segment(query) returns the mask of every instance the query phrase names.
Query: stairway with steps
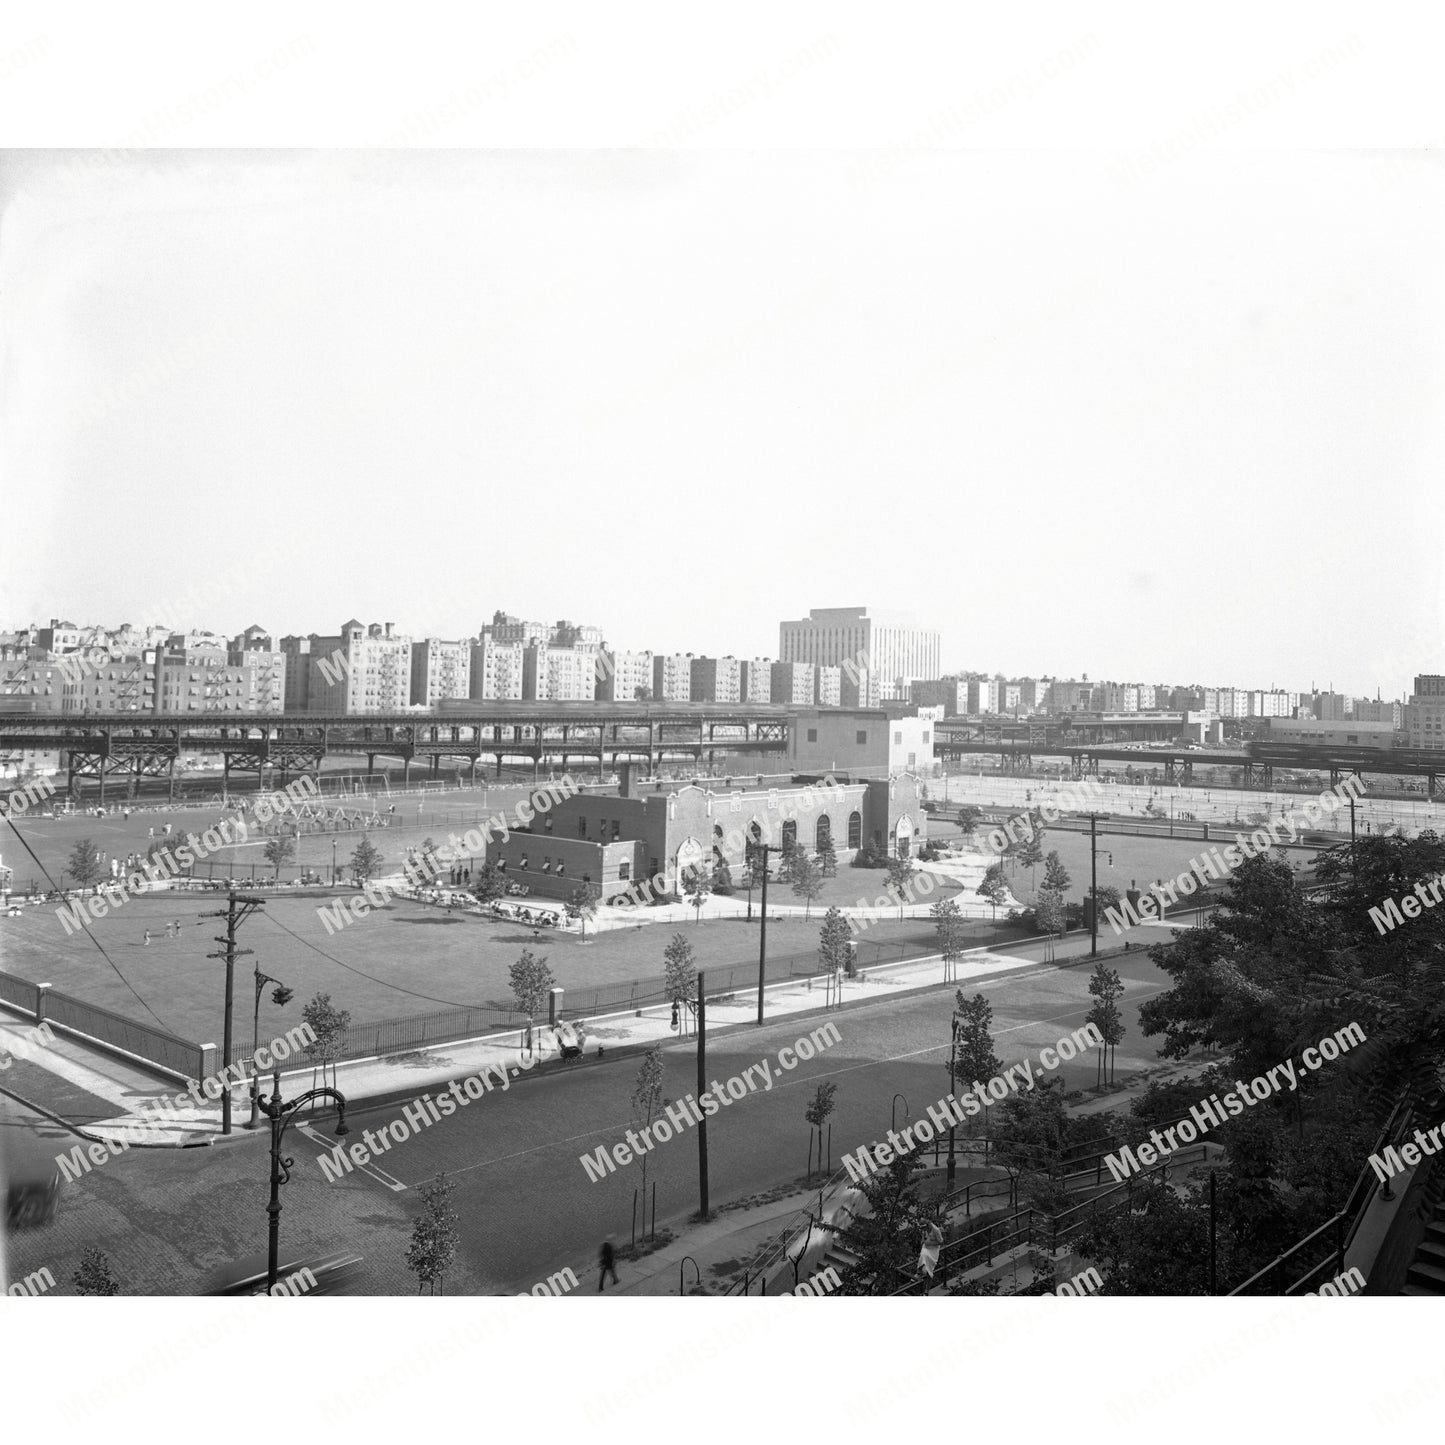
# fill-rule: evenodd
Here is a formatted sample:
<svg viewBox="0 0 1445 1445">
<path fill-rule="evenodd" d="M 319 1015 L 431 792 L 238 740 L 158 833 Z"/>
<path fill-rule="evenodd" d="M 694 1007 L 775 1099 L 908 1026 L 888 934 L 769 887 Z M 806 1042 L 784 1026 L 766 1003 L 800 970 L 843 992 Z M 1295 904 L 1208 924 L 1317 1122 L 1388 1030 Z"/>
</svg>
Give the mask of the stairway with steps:
<svg viewBox="0 0 1445 1445">
<path fill-rule="evenodd" d="M 1431 1211 L 1426 1228 L 1407 1273 L 1406 1282 L 1399 1292 L 1404 1295 L 1431 1296 L 1445 1296 L 1445 1170 L 1436 1169 L 1426 1206 Z"/>
</svg>

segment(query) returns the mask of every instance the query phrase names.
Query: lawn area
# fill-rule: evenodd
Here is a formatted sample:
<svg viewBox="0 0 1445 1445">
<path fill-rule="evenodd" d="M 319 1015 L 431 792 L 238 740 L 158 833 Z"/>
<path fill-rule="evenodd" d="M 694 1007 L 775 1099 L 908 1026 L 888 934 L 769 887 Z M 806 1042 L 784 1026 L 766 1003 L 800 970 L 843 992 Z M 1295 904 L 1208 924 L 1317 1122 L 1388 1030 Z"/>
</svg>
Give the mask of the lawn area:
<svg viewBox="0 0 1445 1445">
<path fill-rule="evenodd" d="M 298 1001 L 284 1015 L 295 1024 L 299 1003 L 325 991 L 358 1022 L 429 1012 L 452 1005 L 510 1004 L 507 970 L 525 948 L 537 947 L 563 988 L 662 976 L 662 950 L 676 931 L 693 943 L 700 967 L 757 960 L 758 926 L 732 919 L 638 926 L 587 938 L 544 932 L 535 946 L 530 929 L 399 900 L 328 936 L 316 913 L 319 897 L 276 896 L 242 925 L 239 941 L 254 952 L 238 964 L 235 998 L 238 1037 L 249 1040 L 253 992 L 249 974 L 256 965 L 295 990 Z M 219 948 L 225 894 L 166 893 L 136 896 L 90 926 L 120 975 L 83 932 L 66 935 L 53 906 L 27 907 L 20 918 L 0 918 L 0 965 L 6 972 L 68 992 L 126 1016 L 154 1023 L 195 1042 L 219 1042 L 223 1000 L 223 965 L 205 955 Z M 769 919 L 769 959 L 816 951 L 820 921 Z M 889 922 L 868 928 L 867 940 L 927 939 L 932 931 L 926 921 Z M 262 1032 L 282 1018 L 266 996 L 262 1005 Z M 180 919 L 180 938 L 164 936 L 165 923 Z"/>
</svg>

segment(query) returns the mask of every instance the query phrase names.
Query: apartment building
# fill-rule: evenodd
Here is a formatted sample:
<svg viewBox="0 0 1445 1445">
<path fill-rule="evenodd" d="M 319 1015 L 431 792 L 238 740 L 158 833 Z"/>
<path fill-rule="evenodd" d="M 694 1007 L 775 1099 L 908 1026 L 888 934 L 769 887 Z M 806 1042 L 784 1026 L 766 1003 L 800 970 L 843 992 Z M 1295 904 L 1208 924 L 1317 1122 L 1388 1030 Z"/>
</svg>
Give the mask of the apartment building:
<svg viewBox="0 0 1445 1445">
<path fill-rule="evenodd" d="M 721 658 L 693 657 L 690 666 L 690 686 L 691 700 L 696 702 L 735 703 L 740 702 L 741 670 L 737 659 L 729 656 Z"/>
<path fill-rule="evenodd" d="M 589 650 L 535 644 L 522 648 L 522 696 L 524 700 L 549 701 L 593 701 L 596 695 L 597 653 Z"/>
<path fill-rule="evenodd" d="M 648 697 L 652 695 L 653 673 L 653 654 L 649 651 L 618 651 L 603 648 L 598 655 L 597 667 L 596 698 L 603 701 L 630 702 L 641 696 Z"/>
<path fill-rule="evenodd" d="M 350 618 L 336 636 L 311 635 L 308 668 L 308 711 L 315 713 L 350 714 L 400 712 L 410 703 L 412 639 L 394 634 L 392 623 L 366 625 Z"/>
<path fill-rule="evenodd" d="M 519 700 L 523 697 L 524 647 L 520 642 L 499 642 L 485 632 L 470 648 L 471 655 L 469 696 L 472 701 Z"/>
<path fill-rule="evenodd" d="M 775 662 L 770 665 L 769 675 L 770 683 L 769 702 L 792 704 L 806 707 L 816 703 L 816 670 L 813 664 L 793 662 Z"/>
<path fill-rule="evenodd" d="M 769 658 L 742 659 L 739 664 L 740 671 L 739 700 L 744 703 L 766 704 L 772 702 L 772 685 L 771 676 L 773 664 Z"/>
<path fill-rule="evenodd" d="M 472 644 L 470 640 L 449 641 L 436 638 L 429 638 L 412 643 L 410 697 L 411 704 L 433 708 L 445 699 L 465 699 L 470 697 Z"/>
<path fill-rule="evenodd" d="M 906 699 L 913 680 L 935 678 L 940 674 L 941 634 L 896 617 L 869 616 L 866 607 L 811 609 L 808 618 L 780 623 L 780 660 L 844 667 L 844 697 L 846 706 L 851 682 L 853 694 L 866 706 L 876 706 L 885 692 L 895 699 Z M 851 667 L 854 677 L 845 675 Z M 858 675 L 867 670 L 867 679 Z"/>
<path fill-rule="evenodd" d="M 677 701 L 691 701 L 692 654 L 655 654 L 653 660 L 653 675 L 652 696 L 654 700 Z"/>
</svg>

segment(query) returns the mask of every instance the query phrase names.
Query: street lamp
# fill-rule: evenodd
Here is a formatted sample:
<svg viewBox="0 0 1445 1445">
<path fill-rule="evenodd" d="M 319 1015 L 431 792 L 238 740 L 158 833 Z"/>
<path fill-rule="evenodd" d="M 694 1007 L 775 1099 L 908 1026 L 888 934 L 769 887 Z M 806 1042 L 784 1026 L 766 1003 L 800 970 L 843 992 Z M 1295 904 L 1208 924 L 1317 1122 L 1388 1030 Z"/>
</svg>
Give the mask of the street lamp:
<svg viewBox="0 0 1445 1445">
<path fill-rule="evenodd" d="M 259 1077 L 260 1072 L 256 1059 L 259 1041 L 259 1007 L 263 990 L 266 984 L 276 984 L 272 995 L 273 1001 L 278 1007 L 284 1007 L 294 996 L 294 991 L 277 979 L 263 973 L 257 963 L 255 970 L 255 1002 L 253 1016 L 253 1050 L 251 1060 L 251 1111 L 249 1120 L 243 1127 L 254 1130 L 259 1124 L 258 1114 L 260 1091 Z"/>
<path fill-rule="evenodd" d="M 960 1030 L 960 1014 L 956 1008 L 951 1015 L 951 1030 L 950 1059 L 948 1067 L 950 1079 L 949 1092 L 952 1093 L 957 1084 L 957 1053 Z M 956 1174 L 956 1123 L 951 1116 L 946 1177 L 946 1181 L 950 1191 L 954 1185 Z"/>
<path fill-rule="evenodd" d="M 278 1064 L 273 1073 L 273 1093 L 270 1100 L 260 1100 L 260 1107 L 270 1120 L 271 1128 L 270 1165 L 270 1198 L 267 1207 L 269 1228 L 267 1292 L 276 1284 L 279 1252 L 279 1217 L 282 1208 L 279 1198 L 280 1186 L 289 1180 L 294 1160 L 282 1156 L 281 1149 L 284 1134 L 297 1112 L 315 1099 L 329 1097 L 337 1102 L 338 1121 L 335 1137 L 345 1137 L 350 1132 L 345 1122 L 346 1099 L 338 1090 L 328 1087 L 314 1089 L 288 1102 L 282 1102 L 280 1091 L 280 1068 Z"/>
<path fill-rule="evenodd" d="M 333 856 L 333 870 L 332 885 L 335 886 L 337 879 L 337 858 L 336 854 L 337 846 L 337 838 L 333 836 L 332 846 Z"/>
<path fill-rule="evenodd" d="M 896 1092 L 893 1096 L 890 1112 L 890 1130 L 896 1129 L 896 1104 L 899 1099 L 903 1099 L 905 1110 L 905 1119 L 911 1117 L 911 1110 L 905 1095 Z"/>
</svg>

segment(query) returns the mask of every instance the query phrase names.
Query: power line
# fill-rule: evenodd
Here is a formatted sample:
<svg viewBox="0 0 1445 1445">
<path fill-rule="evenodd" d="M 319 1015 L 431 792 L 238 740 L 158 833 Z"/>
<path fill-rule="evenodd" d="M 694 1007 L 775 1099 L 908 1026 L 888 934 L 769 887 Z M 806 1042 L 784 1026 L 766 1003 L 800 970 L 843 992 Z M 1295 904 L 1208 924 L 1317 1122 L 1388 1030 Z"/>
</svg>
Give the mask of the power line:
<svg viewBox="0 0 1445 1445">
<path fill-rule="evenodd" d="M 145 1001 L 130 982 L 125 977 L 90 929 L 88 921 L 81 915 L 80 921 L 87 935 L 121 980 L 141 1005 L 167 1032 L 174 1032 Z M 62 891 L 51 876 L 7 813 L 4 818 L 21 844 L 54 890 L 58 892 Z"/>
<path fill-rule="evenodd" d="M 464 1003 L 442 999 L 399 986 L 369 974 L 344 962 L 295 933 L 271 914 L 264 914 L 263 916 L 293 938 L 343 969 L 400 993 L 453 1007 L 466 1008 L 483 1008 L 494 1007 L 490 1004 Z"/>
</svg>

